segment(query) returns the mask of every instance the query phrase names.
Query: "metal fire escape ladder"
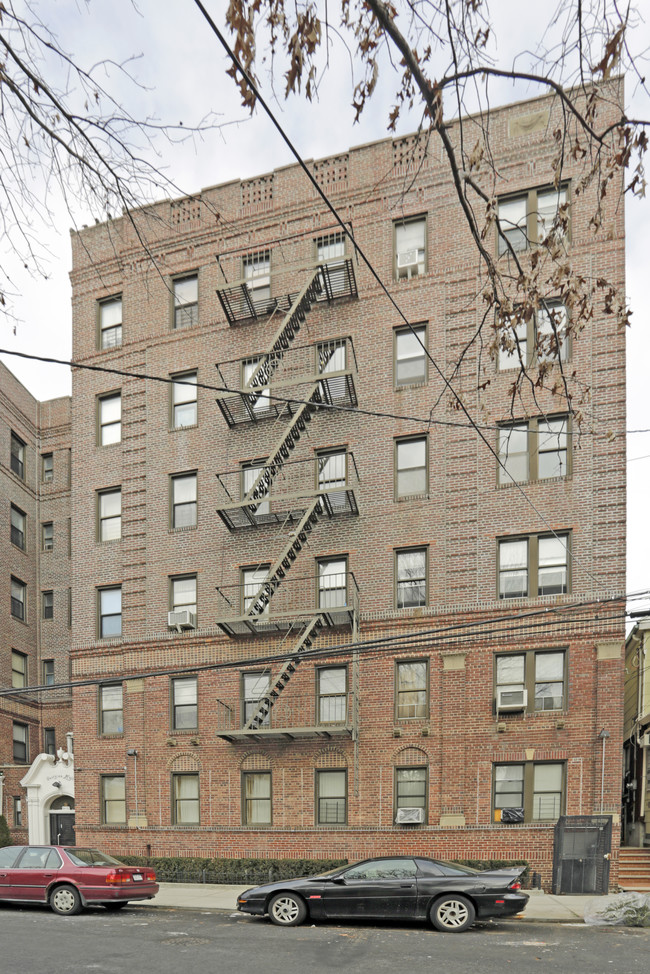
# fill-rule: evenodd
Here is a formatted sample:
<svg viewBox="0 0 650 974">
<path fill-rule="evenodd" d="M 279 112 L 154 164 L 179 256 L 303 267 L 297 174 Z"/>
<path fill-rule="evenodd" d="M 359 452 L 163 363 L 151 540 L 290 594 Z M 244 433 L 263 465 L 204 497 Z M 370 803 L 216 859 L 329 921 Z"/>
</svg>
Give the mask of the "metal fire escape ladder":
<svg viewBox="0 0 650 974">
<path fill-rule="evenodd" d="M 271 688 L 259 701 L 256 709 L 244 726 L 244 730 L 256 730 L 262 727 L 272 708 L 289 682 L 292 676 L 302 659 L 301 654 L 308 650 L 324 625 L 323 617 L 319 614 L 311 620 L 300 635 L 289 656 L 284 662 Z"/>
</svg>

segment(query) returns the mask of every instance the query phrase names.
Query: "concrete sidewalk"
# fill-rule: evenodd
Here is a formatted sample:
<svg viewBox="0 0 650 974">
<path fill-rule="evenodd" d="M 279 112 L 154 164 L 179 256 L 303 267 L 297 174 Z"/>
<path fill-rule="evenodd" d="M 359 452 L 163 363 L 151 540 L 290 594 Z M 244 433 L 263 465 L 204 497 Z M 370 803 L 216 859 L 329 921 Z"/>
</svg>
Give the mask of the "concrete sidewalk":
<svg viewBox="0 0 650 974">
<path fill-rule="evenodd" d="M 236 911 L 236 900 L 239 893 L 243 891 L 244 884 L 234 885 L 187 884 L 162 883 L 158 894 L 153 900 L 144 902 L 140 905 L 169 908 L 218 911 L 231 913 Z M 601 899 L 600 897 L 584 896 L 557 896 L 534 890 L 528 891 L 530 898 L 522 920 L 539 922 L 583 922 L 585 906 L 591 901 Z"/>
</svg>

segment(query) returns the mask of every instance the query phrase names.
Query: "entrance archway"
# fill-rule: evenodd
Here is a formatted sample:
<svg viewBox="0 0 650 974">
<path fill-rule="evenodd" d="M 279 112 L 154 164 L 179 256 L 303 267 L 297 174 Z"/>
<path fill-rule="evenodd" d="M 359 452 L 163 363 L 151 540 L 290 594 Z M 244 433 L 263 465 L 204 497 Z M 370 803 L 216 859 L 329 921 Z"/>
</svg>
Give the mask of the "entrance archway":
<svg viewBox="0 0 650 974">
<path fill-rule="evenodd" d="M 54 845 L 75 845 L 75 799 L 68 796 L 59 796 L 51 803 L 49 811 L 50 825 L 50 843 Z"/>
</svg>

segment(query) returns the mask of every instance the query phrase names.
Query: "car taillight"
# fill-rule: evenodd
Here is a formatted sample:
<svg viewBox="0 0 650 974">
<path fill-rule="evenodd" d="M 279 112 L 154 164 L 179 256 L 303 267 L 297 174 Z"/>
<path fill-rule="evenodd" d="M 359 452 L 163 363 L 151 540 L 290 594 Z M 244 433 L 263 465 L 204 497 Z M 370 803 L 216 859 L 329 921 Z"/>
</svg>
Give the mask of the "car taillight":
<svg viewBox="0 0 650 974">
<path fill-rule="evenodd" d="M 508 889 L 516 890 L 521 889 L 521 883 L 517 880 L 513 880 L 509 885 Z"/>
<path fill-rule="evenodd" d="M 121 869 L 107 873 L 104 881 L 108 884 L 123 884 L 132 882 L 132 877 L 130 873 L 124 872 Z"/>
<path fill-rule="evenodd" d="M 144 873 L 144 877 L 145 881 L 150 882 L 155 882 L 156 880 L 156 875 L 155 871 L 151 870 Z"/>
</svg>

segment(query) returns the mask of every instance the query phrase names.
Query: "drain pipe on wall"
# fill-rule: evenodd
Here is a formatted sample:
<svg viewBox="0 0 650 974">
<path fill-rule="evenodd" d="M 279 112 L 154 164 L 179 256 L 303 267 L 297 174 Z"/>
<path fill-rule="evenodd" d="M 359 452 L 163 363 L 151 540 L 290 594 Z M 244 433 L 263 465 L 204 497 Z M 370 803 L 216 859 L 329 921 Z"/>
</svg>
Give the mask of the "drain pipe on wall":
<svg viewBox="0 0 650 974">
<path fill-rule="evenodd" d="M 127 749 L 127 757 L 134 757 L 134 782 L 135 804 L 135 813 L 136 821 L 138 825 L 135 827 L 139 828 L 139 815 L 138 794 L 137 769 L 137 759 L 138 751 L 134 748 Z"/>
<path fill-rule="evenodd" d="M 604 802 L 604 790 L 605 768 L 605 761 L 606 741 L 611 735 L 603 727 L 597 737 L 602 740 L 602 754 L 601 777 L 600 813 L 603 814 Z"/>
</svg>

